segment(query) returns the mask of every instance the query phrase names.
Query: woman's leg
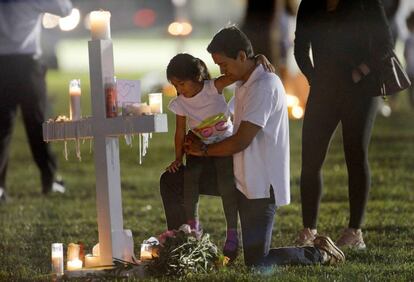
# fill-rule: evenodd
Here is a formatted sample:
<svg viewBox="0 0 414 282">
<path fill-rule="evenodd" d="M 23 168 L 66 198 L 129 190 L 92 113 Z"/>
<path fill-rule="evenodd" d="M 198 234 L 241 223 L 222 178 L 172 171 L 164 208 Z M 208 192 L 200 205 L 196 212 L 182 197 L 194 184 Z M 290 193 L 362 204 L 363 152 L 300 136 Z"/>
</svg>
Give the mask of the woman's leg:
<svg viewBox="0 0 414 282">
<path fill-rule="evenodd" d="M 359 97 L 350 97 L 345 104 L 343 111 L 342 123 L 344 147 L 345 157 L 348 171 L 350 214 L 349 228 L 359 229 L 363 220 L 370 187 L 370 172 L 368 160 L 368 148 L 377 110 L 378 99 L 360 94 Z"/>
<path fill-rule="evenodd" d="M 320 89 L 316 91 L 311 89 L 306 108 L 302 131 L 302 167 L 300 184 L 303 224 L 305 228 L 316 229 L 318 212 L 322 190 L 322 179 L 321 170 L 331 138 L 339 122 L 340 97 L 336 97 L 334 91 L 329 91 Z"/>
</svg>

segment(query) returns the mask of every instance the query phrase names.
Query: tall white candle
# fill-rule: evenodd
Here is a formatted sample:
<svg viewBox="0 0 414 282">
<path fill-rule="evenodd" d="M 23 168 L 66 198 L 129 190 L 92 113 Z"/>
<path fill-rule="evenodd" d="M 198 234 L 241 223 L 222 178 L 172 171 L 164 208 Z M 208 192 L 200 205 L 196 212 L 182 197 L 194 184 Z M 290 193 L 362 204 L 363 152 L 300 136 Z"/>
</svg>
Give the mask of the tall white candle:
<svg viewBox="0 0 414 282">
<path fill-rule="evenodd" d="M 111 38 L 110 29 L 110 16 L 111 16 L 110 12 L 106 11 L 94 11 L 90 13 L 90 22 L 91 34 L 92 40 L 102 40 L 109 39 Z"/>
<path fill-rule="evenodd" d="M 70 105 L 70 120 L 74 120 L 73 121 L 81 119 L 81 96 L 80 79 L 75 79 L 70 81 L 69 87 Z"/>
<path fill-rule="evenodd" d="M 148 93 L 149 99 L 149 104 L 151 109 L 151 113 L 155 114 L 160 113 L 162 113 L 162 93 L 150 93 L 149 95 Z"/>
<path fill-rule="evenodd" d="M 63 244 L 61 243 L 53 243 L 51 247 L 51 251 L 52 269 L 52 273 L 58 276 L 60 276 L 64 274 L 63 261 Z"/>
</svg>

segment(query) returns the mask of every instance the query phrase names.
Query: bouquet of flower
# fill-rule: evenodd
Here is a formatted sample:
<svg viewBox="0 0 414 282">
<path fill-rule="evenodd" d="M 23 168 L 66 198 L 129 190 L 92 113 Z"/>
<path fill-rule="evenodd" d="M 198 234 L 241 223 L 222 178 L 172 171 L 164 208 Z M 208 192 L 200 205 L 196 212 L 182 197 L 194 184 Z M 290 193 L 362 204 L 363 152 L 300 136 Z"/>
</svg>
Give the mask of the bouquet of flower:
<svg viewBox="0 0 414 282">
<path fill-rule="evenodd" d="M 160 235 L 158 239 L 160 243 L 158 256 L 148 263 L 148 270 L 152 275 L 183 276 L 188 276 L 189 274 L 206 273 L 218 267 L 226 264 L 227 260 L 221 255 L 220 255 L 216 245 L 210 241 L 210 237 L 209 234 L 196 234 L 193 230 L 193 233 L 188 225 L 182 225 L 179 230 L 167 231 Z"/>
</svg>

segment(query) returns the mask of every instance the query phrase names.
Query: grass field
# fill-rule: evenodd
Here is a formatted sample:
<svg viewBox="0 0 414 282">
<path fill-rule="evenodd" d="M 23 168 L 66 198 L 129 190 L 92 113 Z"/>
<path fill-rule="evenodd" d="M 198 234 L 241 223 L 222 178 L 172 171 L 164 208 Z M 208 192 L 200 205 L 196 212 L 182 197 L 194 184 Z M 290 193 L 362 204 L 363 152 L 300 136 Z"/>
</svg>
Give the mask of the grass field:
<svg viewBox="0 0 414 282">
<path fill-rule="evenodd" d="M 196 280 L 218 281 L 414 281 L 414 275 L 414 122 L 414 112 L 409 110 L 404 96 L 399 98 L 400 109 L 389 118 L 378 117 L 372 139 L 370 150 L 370 160 L 372 171 L 372 186 L 364 230 L 368 249 L 363 252 L 347 252 L 347 263 L 338 267 L 327 267 L 323 266 L 305 267 L 294 266 L 274 268 L 263 274 L 245 270 L 241 256 L 234 266 L 223 271 L 192 278 Z M 64 159 L 62 142 L 52 144 L 59 161 L 60 171 L 66 183 L 68 193 L 45 197 L 41 195 L 38 171 L 31 158 L 20 118 L 13 135 L 8 175 L 8 191 L 13 200 L 5 205 L 0 205 L 0 281 L 50 280 L 50 246 L 54 241 L 66 244 L 82 240 L 89 251 L 98 239 L 95 203 L 95 183 L 93 155 L 89 150 L 89 141 L 82 144 L 82 162 L 76 160 L 74 143 L 68 143 L 69 161 Z M 159 194 L 158 178 L 173 157 L 173 137 L 174 127 L 173 118 L 169 115 L 169 133 L 154 135 L 150 143 L 149 153 L 142 165 L 138 165 L 138 145 L 136 139 L 133 148 L 127 147 L 121 138 L 121 166 L 124 226 L 133 232 L 136 252 L 141 241 L 165 230 L 164 214 Z M 346 227 L 348 214 L 347 177 L 343 154 L 340 130 L 337 131 L 324 166 L 324 178 L 325 188 L 318 231 L 336 239 L 342 229 Z M 284 246 L 293 244 L 296 235 L 301 226 L 299 195 L 301 121 L 291 121 L 291 164 L 292 204 L 278 210 L 273 235 L 273 246 Z M 220 199 L 203 197 L 201 201 L 201 218 L 205 230 L 220 247 L 223 243 L 225 228 Z M 50 72 L 48 77 L 52 111 L 49 116 L 68 113 L 67 83 L 70 79 L 78 75 Z M 83 114 L 89 113 L 88 75 L 81 76 L 84 92 L 82 98 Z"/>
</svg>

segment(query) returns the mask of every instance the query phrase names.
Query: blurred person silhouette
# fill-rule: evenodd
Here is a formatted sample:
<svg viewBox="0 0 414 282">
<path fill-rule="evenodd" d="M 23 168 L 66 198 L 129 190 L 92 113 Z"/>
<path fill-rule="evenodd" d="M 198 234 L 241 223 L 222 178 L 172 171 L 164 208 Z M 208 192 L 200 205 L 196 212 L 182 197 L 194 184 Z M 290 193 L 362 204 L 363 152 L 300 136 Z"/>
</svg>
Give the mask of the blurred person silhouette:
<svg viewBox="0 0 414 282">
<path fill-rule="evenodd" d="M 279 67 L 286 55 L 286 48 L 288 48 L 289 43 L 286 38 L 287 34 L 287 15 L 295 15 L 298 5 L 298 0 L 261 0 L 263 1 L 248 0 L 247 3 L 245 16 L 242 28 L 242 31 L 249 37 L 256 52 L 256 53 L 265 55 L 272 64 L 276 66 L 278 73 L 279 71 Z"/>
<path fill-rule="evenodd" d="M 310 83 L 310 92 L 306 107 L 302 131 L 302 167 L 300 184 L 303 224 L 304 229 L 300 231 L 297 243 L 303 245 L 311 245 L 317 233 L 317 221 L 322 192 L 322 176 L 321 171 L 331 139 L 339 123 L 341 123 L 345 157 L 348 173 L 348 186 L 350 213 L 349 223 L 337 241 L 337 246 L 361 249 L 366 248 L 361 229 L 367 202 L 371 181 L 368 159 L 368 148 L 376 114 L 380 90 L 376 83 L 364 76 L 382 67 L 377 64 L 393 46 L 392 37 L 381 0 L 363 0 L 355 1 L 333 0 L 302 0 L 298 11 L 295 44 L 294 48 L 296 61 Z M 369 49 L 371 39 L 376 49 Z M 313 60 L 309 57 L 311 47 Z"/>
<path fill-rule="evenodd" d="M 413 10 L 406 20 L 406 23 L 409 34 L 405 42 L 404 51 L 404 55 L 406 62 L 406 70 L 409 77 L 411 81 L 414 81 L 414 12 Z M 408 90 L 409 92 L 409 98 L 411 107 L 414 108 L 414 86 L 412 83 Z"/>
<path fill-rule="evenodd" d="M 72 5 L 69 0 L 2 0 L 0 4 L 0 95 L 2 99 L 0 106 L 0 202 L 6 202 L 7 198 L 6 189 L 6 175 L 8 163 L 10 143 L 18 107 L 20 108 L 28 140 L 33 157 L 40 171 L 42 186 L 42 193 L 46 194 L 52 191 L 62 193 L 66 191 L 61 180 L 57 180 L 56 173 L 57 166 L 55 158 L 51 151 L 49 144 L 43 141 L 42 130 L 42 123 L 44 122 L 47 103 L 46 82 L 45 78 L 46 68 L 40 63 L 39 58 L 41 54 L 40 46 L 41 26 L 41 17 L 45 12 L 62 16 L 70 15 Z"/>
<path fill-rule="evenodd" d="M 385 13 L 392 33 L 394 46 L 395 46 L 399 31 L 398 32 L 398 27 L 396 19 L 396 15 L 399 7 L 400 5 L 400 0 L 382 0 L 382 1 L 384 8 Z"/>
</svg>

